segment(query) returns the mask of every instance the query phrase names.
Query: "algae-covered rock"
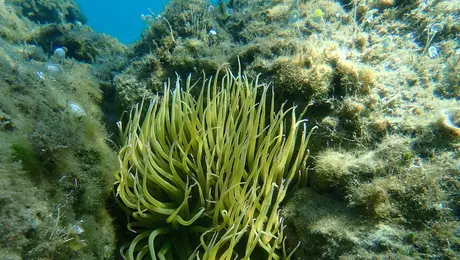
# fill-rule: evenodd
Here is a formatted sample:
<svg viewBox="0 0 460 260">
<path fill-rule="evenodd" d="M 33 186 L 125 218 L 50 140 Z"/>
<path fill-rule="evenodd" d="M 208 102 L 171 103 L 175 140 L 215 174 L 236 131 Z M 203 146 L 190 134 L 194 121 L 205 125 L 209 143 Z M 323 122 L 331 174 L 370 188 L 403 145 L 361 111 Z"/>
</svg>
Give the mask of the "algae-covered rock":
<svg viewBox="0 0 460 260">
<path fill-rule="evenodd" d="M 5 2 L 18 8 L 22 14 L 30 20 L 34 22 L 43 24 L 48 23 L 64 23 L 85 22 L 86 19 L 81 12 L 78 6 L 74 1 L 70 0 L 6 0 Z"/>
<path fill-rule="evenodd" d="M 316 159 L 316 163 L 315 170 L 311 177 L 310 183 L 318 189 L 322 190 L 326 190 L 334 188 L 343 189 L 346 184 L 347 180 L 350 176 L 348 175 L 351 173 L 349 167 L 353 165 L 355 159 L 353 155 L 347 153 L 343 153 L 339 151 L 331 150 L 327 150 L 317 155 Z"/>
<path fill-rule="evenodd" d="M 29 44 L 23 38 L 20 44 L 13 41 L 14 37 L 5 34 L 0 52 L 0 149 L 0 190 L 0 255 L 9 259 L 113 259 L 115 250 L 115 232 L 112 218 L 106 207 L 106 201 L 110 198 L 114 172 L 117 161 L 102 120 L 103 116 L 101 108 L 105 95 L 89 65 L 77 62 L 68 57 L 57 63 L 50 58 L 40 46 Z M 5 21 L 3 17 L 10 19 L 14 11 L 5 6 L 2 1 L 0 5 L 0 21 Z M 17 30 L 18 35 L 29 26 L 39 30 L 45 27 L 28 23 L 16 23 L 22 27 Z M 77 105 L 84 113 L 75 113 Z"/>
</svg>

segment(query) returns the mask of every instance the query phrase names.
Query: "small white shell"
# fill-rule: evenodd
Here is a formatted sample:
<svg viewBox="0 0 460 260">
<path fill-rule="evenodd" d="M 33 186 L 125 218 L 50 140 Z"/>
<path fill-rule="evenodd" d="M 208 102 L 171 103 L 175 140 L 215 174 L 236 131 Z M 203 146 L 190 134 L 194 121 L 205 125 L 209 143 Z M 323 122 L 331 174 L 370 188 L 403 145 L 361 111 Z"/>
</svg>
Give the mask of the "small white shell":
<svg viewBox="0 0 460 260">
<path fill-rule="evenodd" d="M 57 48 L 54 50 L 54 54 L 57 55 L 57 56 L 62 58 L 65 57 L 66 52 L 64 48 Z"/>
<path fill-rule="evenodd" d="M 443 25 L 440 23 L 435 23 L 431 25 L 430 30 L 433 33 L 437 33 L 443 30 Z"/>
<path fill-rule="evenodd" d="M 430 46 L 428 50 L 428 56 L 429 54 L 430 58 L 434 58 L 438 56 L 439 54 L 438 49 L 434 46 Z"/>
<path fill-rule="evenodd" d="M 77 234 L 78 235 L 82 234 L 84 231 L 84 229 L 79 225 L 81 224 L 75 224 L 77 225 L 73 225 L 72 227 L 75 231 Z"/>
<path fill-rule="evenodd" d="M 71 101 L 67 101 L 67 104 L 66 109 L 67 109 L 72 113 L 78 116 L 82 116 L 86 115 L 86 113 L 84 109 L 78 104 L 75 102 Z"/>
<path fill-rule="evenodd" d="M 49 62 L 45 64 L 45 68 L 47 73 L 51 76 L 52 76 L 56 77 L 61 75 L 64 74 L 64 70 L 62 66 L 58 64 Z"/>
</svg>

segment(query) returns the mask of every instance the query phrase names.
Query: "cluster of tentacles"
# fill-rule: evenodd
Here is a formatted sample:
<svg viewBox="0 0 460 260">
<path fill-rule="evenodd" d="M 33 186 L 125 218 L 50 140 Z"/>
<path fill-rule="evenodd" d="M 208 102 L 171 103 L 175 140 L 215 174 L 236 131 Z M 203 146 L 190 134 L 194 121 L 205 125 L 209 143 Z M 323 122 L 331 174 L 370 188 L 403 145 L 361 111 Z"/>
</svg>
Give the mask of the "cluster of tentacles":
<svg viewBox="0 0 460 260">
<path fill-rule="evenodd" d="M 126 259 L 236 259 L 248 259 L 256 255 L 264 255 L 264 259 L 290 258 L 284 247 L 283 222 L 279 209 L 290 183 L 306 174 L 307 144 L 310 135 L 307 131 L 305 122 L 295 115 L 295 108 L 274 110 L 274 98 L 267 98 L 268 86 L 260 84 L 256 80 L 251 82 L 240 72 L 235 76 L 228 70 L 222 78 L 218 71 L 213 79 L 202 81 L 201 90 L 190 83 L 189 77 L 184 85 L 178 78 L 173 90 L 168 82 L 165 86 L 164 95 L 153 97 L 147 107 L 144 103 L 133 108 L 126 126 L 119 125 L 124 146 L 119 152 L 120 168 L 116 175 L 116 196 L 131 218 L 128 228 L 138 234 L 133 241 L 120 250 Z"/>
</svg>

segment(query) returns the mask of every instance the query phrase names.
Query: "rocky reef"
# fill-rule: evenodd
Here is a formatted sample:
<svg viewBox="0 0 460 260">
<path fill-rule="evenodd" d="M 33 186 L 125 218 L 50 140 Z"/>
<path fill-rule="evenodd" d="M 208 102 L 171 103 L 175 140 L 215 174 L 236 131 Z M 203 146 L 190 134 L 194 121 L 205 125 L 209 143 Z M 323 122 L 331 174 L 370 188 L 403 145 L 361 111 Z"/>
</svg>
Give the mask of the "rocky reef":
<svg viewBox="0 0 460 260">
<path fill-rule="evenodd" d="M 185 81 L 189 75 L 191 84 L 209 79 L 221 66 L 272 87 L 274 109 L 297 106 L 300 111 L 308 107 L 302 119 L 307 119 L 307 129 L 317 127 L 309 139 L 309 156 L 304 167 L 305 177 L 292 182 L 280 209 L 284 225 L 285 246 L 295 259 L 458 259 L 460 251 L 460 105 L 457 100 L 460 95 L 460 1 L 402 0 L 339 1 L 277 0 L 220 0 L 216 6 L 204 0 L 171 0 L 160 15 L 147 11 L 142 16 L 146 28 L 140 40 L 128 46 L 119 43 L 115 38 L 91 30 L 74 1 L 42 0 L 0 0 L 0 259 L 116 259 L 122 246 L 137 236 L 126 227 L 128 220 L 113 191 L 114 175 L 120 168 L 117 154 L 123 145 L 116 126 L 123 114 L 145 98 L 163 95 L 165 82 Z"/>
</svg>

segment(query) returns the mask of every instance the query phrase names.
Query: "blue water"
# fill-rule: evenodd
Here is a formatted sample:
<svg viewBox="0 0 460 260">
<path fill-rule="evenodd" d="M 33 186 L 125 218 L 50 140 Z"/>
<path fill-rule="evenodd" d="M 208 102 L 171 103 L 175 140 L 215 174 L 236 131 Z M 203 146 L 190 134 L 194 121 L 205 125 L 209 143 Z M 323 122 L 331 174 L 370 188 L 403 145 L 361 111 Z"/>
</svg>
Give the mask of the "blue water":
<svg viewBox="0 0 460 260">
<path fill-rule="evenodd" d="M 156 14 L 160 13 L 164 8 L 164 4 L 167 4 L 168 0 L 100 0 L 96 1 L 92 0 L 76 0 L 80 7 L 88 22 L 88 25 L 92 27 L 95 31 L 104 33 L 118 38 L 121 43 L 129 44 L 139 39 L 140 39 L 141 33 L 146 27 L 145 23 L 140 20 L 141 14 L 150 14 L 149 8 Z M 218 2 L 214 0 L 210 2 Z"/>
<path fill-rule="evenodd" d="M 150 14 L 149 8 L 156 14 L 160 13 L 163 9 L 163 5 L 161 0 L 100 0 L 96 1 L 92 0 L 77 0 L 76 2 L 78 3 L 90 26 L 96 31 L 108 34 L 117 38 L 123 43 L 128 44 L 140 39 L 141 31 L 147 27 L 140 19 L 141 14 Z M 167 0 L 164 1 L 166 5 Z"/>
</svg>

